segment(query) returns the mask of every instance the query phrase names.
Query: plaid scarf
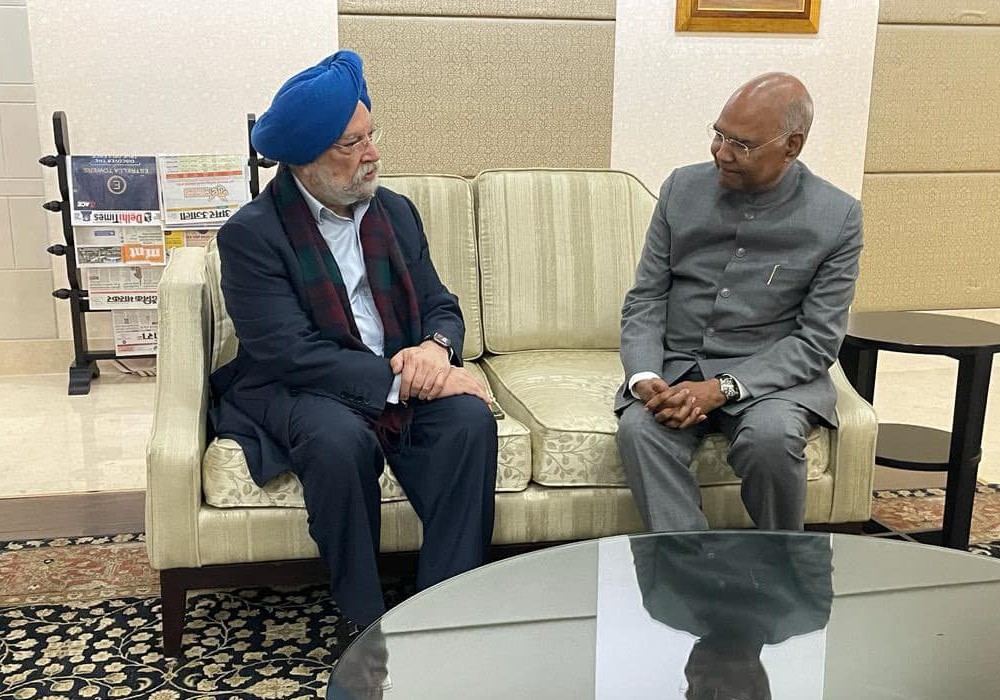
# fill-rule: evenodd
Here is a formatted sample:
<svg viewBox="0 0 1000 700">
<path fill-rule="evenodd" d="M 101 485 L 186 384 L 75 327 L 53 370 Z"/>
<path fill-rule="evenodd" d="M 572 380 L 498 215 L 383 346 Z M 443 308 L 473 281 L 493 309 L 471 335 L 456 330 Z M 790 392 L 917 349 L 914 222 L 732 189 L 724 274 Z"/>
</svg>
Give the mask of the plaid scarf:
<svg viewBox="0 0 1000 700">
<path fill-rule="evenodd" d="M 269 186 L 278 216 L 295 252 L 305 283 L 310 315 L 323 337 L 347 349 L 371 352 L 361 339 L 340 270 L 288 168 L 283 164 Z M 404 348 L 418 344 L 420 336 L 420 315 L 415 291 L 390 222 L 375 198 L 360 224 L 360 238 L 369 286 L 384 329 L 384 357 L 390 358 Z M 407 439 L 412 410 L 400 404 L 389 404 L 377 419 L 368 418 L 384 451 L 396 451 Z"/>
</svg>

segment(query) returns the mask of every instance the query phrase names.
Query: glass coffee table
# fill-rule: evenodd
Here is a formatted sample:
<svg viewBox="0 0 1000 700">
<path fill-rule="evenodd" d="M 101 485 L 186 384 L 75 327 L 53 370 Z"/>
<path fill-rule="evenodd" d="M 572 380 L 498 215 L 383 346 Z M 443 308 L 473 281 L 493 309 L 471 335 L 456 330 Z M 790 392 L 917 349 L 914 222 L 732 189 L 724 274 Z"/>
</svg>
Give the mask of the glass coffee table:
<svg viewBox="0 0 1000 700">
<path fill-rule="evenodd" d="M 504 560 L 450 579 L 403 602 L 363 632 L 345 652 L 332 671 L 327 697 L 356 699 L 543 698 L 583 699 L 706 698 L 743 700 L 864 698 L 871 699 L 1000 698 L 1000 561 L 938 547 L 846 535 L 711 531 L 614 537 L 555 547 Z"/>
</svg>

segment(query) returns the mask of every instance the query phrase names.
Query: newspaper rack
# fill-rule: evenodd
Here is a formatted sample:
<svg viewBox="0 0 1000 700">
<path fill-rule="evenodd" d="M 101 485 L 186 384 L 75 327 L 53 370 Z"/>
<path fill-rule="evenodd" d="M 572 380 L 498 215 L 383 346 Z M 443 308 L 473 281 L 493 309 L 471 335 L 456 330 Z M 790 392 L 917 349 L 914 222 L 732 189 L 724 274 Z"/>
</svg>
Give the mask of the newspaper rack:
<svg viewBox="0 0 1000 700">
<path fill-rule="evenodd" d="M 89 393 L 91 381 L 100 375 L 97 360 L 112 360 L 116 358 L 115 350 L 94 350 L 90 348 L 87 335 L 85 314 L 109 311 L 104 309 L 90 309 L 87 290 L 82 287 L 75 246 L 71 212 L 71 198 L 69 188 L 69 167 L 70 147 L 67 118 L 63 111 L 55 111 L 52 118 L 54 138 L 57 155 L 44 156 L 38 160 L 43 166 L 57 168 L 60 200 L 48 201 L 41 206 L 48 211 L 61 214 L 64 243 L 51 244 L 47 249 L 50 254 L 65 257 L 69 287 L 57 289 L 51 293 L 55 298 L 69 300 L 74 349 L 74 359 L 69 368 L 68 395 L 84 395 Z M 156 357 L 150 354 L 132 357 Z"/>
<path fill-rule="evenodd" d="M 69 368 L 68 395 L 84 395 L 89 393 L 92 380 L 100 375 L 97 360 L 115 360 L 118 356 L 113 349 L 94 350 L 90 348 L 87 335 L 86 314 L 109 312 L 107 308 L 91 308 L 88 290 L 82 284 L 81 270 L 77 258 L 72 213 L 69 170 L 70 164 L 70 147 L 67 116 L 63 111 L 55 111 L 52 117 L 53 131 L 56 155 L 47 155 L 38 160 L 43 166 L 57 169 L 60 200 L 47 201 L 42 205 L 45 210 L 60 214 L 65 243 L 52 244 L 46 249 L 50 254 L 65 257 L 68 287 L 54 290 L 51 295 L 59 299 L 68 300 L 70 304 L 70 316 L 73 336 L 74 358 Z M 259 168 L 275 167 L 276 162 L 258 155 L 249 138 L 256 120 L 255 114 L 247 113 L 248 162 L 250 179 L 249 184 L 251 197 L 258 196 L 260 188 Z M 156 354 L 135 354 L 128 358 L 152 358 Z"/>
</svg>

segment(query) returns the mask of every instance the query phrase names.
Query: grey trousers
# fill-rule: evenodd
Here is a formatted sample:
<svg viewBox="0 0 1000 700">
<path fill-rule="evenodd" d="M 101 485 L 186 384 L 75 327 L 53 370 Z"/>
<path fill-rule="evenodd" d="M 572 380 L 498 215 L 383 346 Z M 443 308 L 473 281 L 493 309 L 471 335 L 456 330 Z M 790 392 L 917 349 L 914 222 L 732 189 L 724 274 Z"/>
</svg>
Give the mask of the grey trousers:
<svg viewBox="0 0 1000 700">
<path fill-rule="evenodd" d="M 817 418 L 807 409 L 783 399 L 764 399 L 748 407 L 735 417 L 718 410 L 711 412 L 707 420 L 683 431 L 658 424 L 640 401 L 633 402 L 620 415 L 617 442 L 625 473 L 641 517 L 650 531 L 681 531 L 707 529 L 709 524 L 701 510 L 700 488 L 690 467 L 694 451 L 708 432 L 721 432 L 731 443 L 727 460 L 742 481 L 741 496 L 747 511 L 760 530 L 803 530 L 806 499 L 806 461 L 804 451 L 807 437 Z"/>
</svg>

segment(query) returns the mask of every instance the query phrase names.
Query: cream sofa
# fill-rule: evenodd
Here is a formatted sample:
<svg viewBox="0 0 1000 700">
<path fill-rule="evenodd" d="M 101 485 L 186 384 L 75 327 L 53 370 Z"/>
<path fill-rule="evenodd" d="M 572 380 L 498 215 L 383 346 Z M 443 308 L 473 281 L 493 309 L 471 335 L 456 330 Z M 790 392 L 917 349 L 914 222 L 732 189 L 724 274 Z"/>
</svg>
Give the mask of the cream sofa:
<svg viewBox="0 0 1000 700">
<path fill-rule="evenodd" d="M 641 528 L 617 455 L 612 400 L 623 374 L 617 352 L 621 303 L 631 280 L 656 198 L 630 174 L 612 171 L 511 170 L 483 172 L 473 181 L 451 176 L 385 176 L 384 185 L 413 199 L 423 218 L 432 256 L 443 280 L 460 299 L 467 325 L 463 359 L 488 384 L 507 416 L 499 422 L 499 464 L 494 544 L 557 542 L 632 532 Z M 250 479 L 240 448 L 230 439 L 205 443 L 209 372 L 233 358 L 238 345 L 220 295 L 218 252 L 211 247 L 176 250 L 160 285 L 158 378 L 153 432 L 148 450 L 147 545 L 151 563 L 161 571 L 165 648 L 174 655 L 179 648 L 186 589 L 246 584 L 263 576 L 275 582 L 298 580 L 294 568 L 270 563 L 314 559 L 318 552 L 308 534 L 300 483 L 288 473 L 259 489 Z M 841 523 L 869 519 L 876 424 L 873 409 L 857 395 L 836 365 L 830 371 L 838 390 L 839 431 L 816 428 L 809 439 L 807 523 Z M 694 458 L 707 516 L 713 527 L 746 527 L 752 525 L 740 501 L 740 483 L 726 463 L 726 440 L 717 435 L 707 437 Z M 382 551 L 414 551 L 420 544 L 420 525 L 389 470 L 382 478 Z"/>
</svg>

